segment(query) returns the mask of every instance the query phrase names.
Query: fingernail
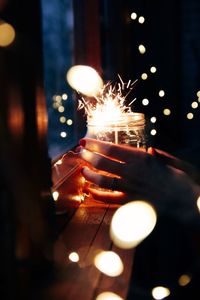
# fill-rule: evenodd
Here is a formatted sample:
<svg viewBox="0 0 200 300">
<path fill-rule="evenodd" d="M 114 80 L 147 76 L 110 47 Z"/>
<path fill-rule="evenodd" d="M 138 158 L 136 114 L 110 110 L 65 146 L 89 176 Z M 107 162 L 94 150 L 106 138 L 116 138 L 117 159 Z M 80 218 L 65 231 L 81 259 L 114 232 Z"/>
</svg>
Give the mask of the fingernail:
<svg viewBox="0 0 200 300">
<path fill-rule="evenodd" d="M 79 145 L 83 147 L 85 147 L 86 143 L 86 140 L 85 139 L 81 139 L 79 142 Z"/>
<path fill-rule="evenodd" d="M 80 153 L 83 149 L 83 147 L 81 146 L 77 146 L 74 151 L 76 152 L 74 153 Z"/>
<path fill-rule="evenodd" d="M 90 169 L 86 166 L 84 167 L 83 167 L 80 171 L 82 175 L 84 175 L 84 171 L 86 171 Z"/>
</svg>

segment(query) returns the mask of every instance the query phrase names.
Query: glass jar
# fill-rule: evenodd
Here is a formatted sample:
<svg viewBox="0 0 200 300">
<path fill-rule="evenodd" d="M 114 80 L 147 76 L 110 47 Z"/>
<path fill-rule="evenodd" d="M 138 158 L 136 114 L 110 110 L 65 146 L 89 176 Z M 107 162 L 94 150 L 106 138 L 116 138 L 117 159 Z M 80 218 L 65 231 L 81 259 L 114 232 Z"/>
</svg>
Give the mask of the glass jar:
<svg viewBox="0 0 200 300">
<path fill-rule="evenodd" d="M 145 118 L 144 114 L 132 112 L 133 113 L 126 113 L 122 114 L 119 118 L 114 121 L 110 121 L 106 120 L 101 122 L 96 123 L 92 117 L 88 117 L 87 122 L 87 137 L 93 138 L 99 140 L 110 142 L 117 144 L 126 144 L 131 146 L 138 147 L 146 148 L 147 140 L 145 130 Z M 111 116 L 112 118 L 112 111 Z"/>
</svg>

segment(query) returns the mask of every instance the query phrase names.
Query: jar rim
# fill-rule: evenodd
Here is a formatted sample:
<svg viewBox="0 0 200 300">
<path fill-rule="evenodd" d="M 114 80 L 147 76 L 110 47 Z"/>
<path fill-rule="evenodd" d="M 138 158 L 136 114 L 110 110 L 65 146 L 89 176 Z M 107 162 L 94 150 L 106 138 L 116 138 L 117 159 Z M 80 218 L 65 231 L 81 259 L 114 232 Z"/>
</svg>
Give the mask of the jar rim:
<svg viewBox="0 0 200 300">
<path fill-rule="evenodd" d="M 145 122 L 145 116 L 143 113 L 137 112 L 128 112 L 121 114 L 119 118 L 115 120 L 103 120 L 103 124 L 101 124 L 98 122 L 94 122 L 94 120 L 92 116 L 87 116 L 87 124 L 90 126 L 95 126 L 102 125 L 100 126 L 115 125 L 125 125 L 130 123 L 141 122 L 144 124 Z"/>
</svg>

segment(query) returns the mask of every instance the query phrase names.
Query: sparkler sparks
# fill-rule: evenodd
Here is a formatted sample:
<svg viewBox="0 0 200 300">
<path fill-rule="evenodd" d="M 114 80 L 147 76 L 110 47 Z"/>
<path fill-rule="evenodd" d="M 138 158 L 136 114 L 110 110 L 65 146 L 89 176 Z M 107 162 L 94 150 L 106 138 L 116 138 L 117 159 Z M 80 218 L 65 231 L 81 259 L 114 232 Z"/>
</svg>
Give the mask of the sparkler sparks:
<svg viewBox="0 0 200 300">
<path fill-rule="evenodd" d="M 122 78 L 118 75 L 120 82 L 113 85 L 109 82 L 103 86 L 98 95 L 94 96 L 93 100 L 82 97 L 82 98 L 78 100 L 78 109 L 84 109 L 89 119 L 96 124 L 100 124 L 103 122 L 107 122 L 116 121 L 120 119 L 125 113 L 132 113 L 131 109 L 131 105 L 136 99 L 136 98 L 132 100 L 129 104 L 125 104 L 127 97 L 130 93 L 134 87 L 138 80 L 133 81 L 133 83 L 130 79 L 127 83 L 123 82 Z"/>
</svg>

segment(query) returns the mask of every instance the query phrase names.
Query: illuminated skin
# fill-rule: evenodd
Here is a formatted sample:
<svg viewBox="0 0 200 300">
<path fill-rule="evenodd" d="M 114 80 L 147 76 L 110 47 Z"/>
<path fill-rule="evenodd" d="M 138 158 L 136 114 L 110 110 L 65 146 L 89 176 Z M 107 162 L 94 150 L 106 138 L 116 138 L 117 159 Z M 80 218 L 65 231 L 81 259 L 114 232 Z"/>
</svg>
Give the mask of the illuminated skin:
<svg viewBox="0 0 200 300">
<path fill-rule="evenodd" d="M 144 149 L 112 144 L 107 142 L 98 141 L 93 139 L 85 138 L 80 141 L 79 156 L 83 159 L 91 164 L 91 168 L 84 167 L 82 171 L 83 175 L 89 182 L 93 183 L 102 188 L 111 189 L 113 177 L 118 177 L 117 182 L 117 189 L 118 193 L 111 191 L 104 191 L 93 188 L 89 188 L 90 193 L 94 196 L 95 199 L 113 203 L 125 203 L 134 199 L 141 199 L 149 201 L 153 204 L 158 211 L 168 213 L 175 216 L 180 215 L 180 218 L 189 218 L 194 214 L 199 214 L 196 203 L 196 201 L 200 194 L 200 187 L 197 181 L 199 178 L 195 169 L 190 165 L 160 150 L 150 148 L 146 153 Z M 113 175 L 107 176 L 98 172 L 101 170 L 112 174 Z"/>
</svg>

